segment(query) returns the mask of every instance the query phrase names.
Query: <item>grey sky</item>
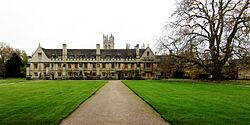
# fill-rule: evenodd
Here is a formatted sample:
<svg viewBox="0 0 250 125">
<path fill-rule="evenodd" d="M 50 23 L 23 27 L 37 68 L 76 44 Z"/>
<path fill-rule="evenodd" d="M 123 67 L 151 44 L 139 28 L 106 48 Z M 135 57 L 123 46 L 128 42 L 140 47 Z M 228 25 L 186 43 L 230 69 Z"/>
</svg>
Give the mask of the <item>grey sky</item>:
<svg viewBox="0 0 250 125">
<path fill-rule="evenodd" d="M 141 45 L 145 42 L 145 45 L 150 44 L 150 47 L 154 49 L 157 36 L 160 36 L 164 25 L 168 19 L 174 8 L 174 0 L 95 0 L 19 0 L 0 0 L 0 42 L 8 42 L 11 46 L 22 50 L 26 50 L 29 55 L 34 52 L 40 42 L 42 47 L 47 48 L 61 48 L 63 43 L 67 43 L 68 48 L 94 48 L 97 43 L 102 44 L 102 35 L 112 33 L 115 38 L 115 48 L 125 48 L 126 43 L 130 43 L 132 49 L 137 42 Z"/>
</svg>

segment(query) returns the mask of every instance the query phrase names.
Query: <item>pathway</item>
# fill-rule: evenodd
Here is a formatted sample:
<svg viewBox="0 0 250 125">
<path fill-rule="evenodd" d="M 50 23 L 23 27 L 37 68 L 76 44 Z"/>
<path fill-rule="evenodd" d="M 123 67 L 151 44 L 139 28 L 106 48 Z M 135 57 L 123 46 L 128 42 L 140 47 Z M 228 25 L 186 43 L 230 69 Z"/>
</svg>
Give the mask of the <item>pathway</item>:
<svg viewBox="0 0 250 125">
<path fill-rule="evenodd" d="M 114 80 L 115 81 L 110 81 L 104 86 L 92 97 L 85 102 L 74 112 L 67 118 L 62 121 L 60 125 L 169 125 L 160 117 L 161 116 L 130 90 L 120 81 Z"/>
</svg>

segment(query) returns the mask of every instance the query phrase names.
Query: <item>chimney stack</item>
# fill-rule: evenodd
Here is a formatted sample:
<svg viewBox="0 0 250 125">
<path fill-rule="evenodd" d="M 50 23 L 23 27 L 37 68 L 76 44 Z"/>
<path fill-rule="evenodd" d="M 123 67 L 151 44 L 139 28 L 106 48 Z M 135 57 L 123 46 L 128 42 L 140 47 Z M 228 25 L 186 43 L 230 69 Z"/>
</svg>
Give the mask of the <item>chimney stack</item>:
<svg viewBox="0 0 250 125">
<path fill-rule="evenodd" d="M 130 44 L 126 43 L 126 49 L 130 49 Z"/>
<path fill-rule="evenodd" d="M 63 60 L 65 60 L 67 59 L 67 46 L 64 42 L 63 46 L 62 57 Z"/>
<path fill-rule="evenodd" d="M 96 59 L 99 60 L 100 58 L 100 44 L 96 44 Z"/>
<path fill-rule="evenodd" d="M 140 58 L 139 55 L 139 45 L 138 43 L 135 47 L 136 51 L 136 58 Z"/>
</svg>

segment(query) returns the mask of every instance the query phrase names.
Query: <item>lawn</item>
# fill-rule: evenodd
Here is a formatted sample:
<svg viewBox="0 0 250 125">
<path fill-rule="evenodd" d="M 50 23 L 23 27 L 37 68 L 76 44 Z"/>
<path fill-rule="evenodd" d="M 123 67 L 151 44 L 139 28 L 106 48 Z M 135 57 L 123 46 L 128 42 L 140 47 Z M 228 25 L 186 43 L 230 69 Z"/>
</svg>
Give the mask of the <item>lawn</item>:
<svg viewBox="0 0 250 125">
<path fill-rule="evenodd" d="M 164 119 L 172 124 L 177 125 L 241 125 L 250 125 L 250 85 L 217 84 L 213 83 L 203 83 L 188 81 L 165 80 L 147 81 L 133 81 L 127 80 L 122 82 L 126 83 L 125 84 L 148 103 L 157 111 L 161 114 Z"/>
<path fill-rule="evenodd" d="M 25 82 L 27 80 L 23 79 L 19 78 L 21 79 L 0 79 L 0 84 L 4 84 L 5 83 L 10 84 L 14 83 Z"/>
<path fill-rule="evenodd" d="M 73 111 L 85 100 L 89 97 L 102 86 L 103 86 L 106 81 L 66 81 L 68 80 L 63 81 L 57 80 L 59 81 L 31 81 L 33 80 L 28 81 L 20 79 L 18 80 L 11 79 L 13 80 L 0 80 L 0 125 L 32 125 L 36 124 L 56 125 L 60 123 L 60 121 L 66 117 Z"/>
</svg>

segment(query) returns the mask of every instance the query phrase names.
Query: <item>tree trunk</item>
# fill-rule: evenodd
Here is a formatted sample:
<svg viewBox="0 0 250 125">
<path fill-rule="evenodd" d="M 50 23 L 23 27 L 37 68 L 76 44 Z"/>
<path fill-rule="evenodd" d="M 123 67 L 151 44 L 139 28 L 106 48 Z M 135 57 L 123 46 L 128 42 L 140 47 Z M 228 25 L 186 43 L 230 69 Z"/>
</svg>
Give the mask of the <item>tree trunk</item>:
<svg viewBox="0 0 250 125">
<path fill-rule="evenodd" d="M 222 66 L 218 65 L 215 65 L 212 71 L 212 79 L 215 80 L 222 80 L 223 79 L 222 72 Z"/>
</svg>

